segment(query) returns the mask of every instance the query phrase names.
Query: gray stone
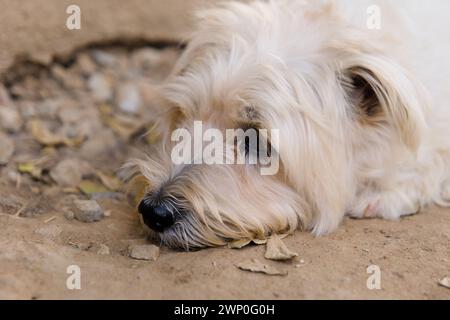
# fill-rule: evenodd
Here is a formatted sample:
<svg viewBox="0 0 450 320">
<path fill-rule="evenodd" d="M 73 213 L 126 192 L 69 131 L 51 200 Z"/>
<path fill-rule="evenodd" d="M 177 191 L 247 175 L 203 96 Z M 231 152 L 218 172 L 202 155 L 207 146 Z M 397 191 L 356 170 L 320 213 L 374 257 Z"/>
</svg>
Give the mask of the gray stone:
<svg viewBox="0 0 450 320">
<path fill-rule="evenodd" d="M 88 79 L 88 86 L 91 91 L 93 96 L 96 101 L 101 102 L 105 102 L 111 100 L 113 96 L 112 79 L 101 73 L 95 73 Z"/>
<path fill-rule="evenodd" d="M 23 121 L 20 114 L 18 110 L 12 107 L 0 107 L 0 128 L 2 128 L 7 131 L 13 133 L 18 132 L 21 128 L 23 124 Z"/>
<path fill-rule="evenodd" d="M 104 216 L 104 211 L 96 201 L 90 200 L 76 200 L 73 202 L 75 211 L 74 213 L 76 219 L 82 222 L 89 223 L 100 221 Z"/>
<path fill-rule="evenodd" d="M 108 52 L 101 50 L 92 50 L 92 57 L 95 62 L 101 66 L 105 67 L 114 65 L 117 61 L 116 57 L 112 54 Z"/>
<path fill-rule="evenodd" d="M 74 211 L 68 210 L 64 213 L 64 217 L 68 220 L 70 221 L 74 219 L 75 218 L 75 214 L 72 212 Z"/>
<path fill-rule="evenodd" d="M 65 159 L 60 162 L 51 170 L 50 175 L 53 180 L 60 186 L 65 187 L 77 187 L 80 183 L 82 179 L 83 175 L 88 174 L 91 170 L 88 164 L 82 161 L 75 159 Z"/>
<path fill-rule="evenodd" d="M 116 96 L 116 103 L 121 111 L 126 113 L 135 114 L 139 112 L 141 105 L 141 98 L 140 93 L 138 88 L 135 84 L 128 82 L 118 86 Z"/>
</svg>

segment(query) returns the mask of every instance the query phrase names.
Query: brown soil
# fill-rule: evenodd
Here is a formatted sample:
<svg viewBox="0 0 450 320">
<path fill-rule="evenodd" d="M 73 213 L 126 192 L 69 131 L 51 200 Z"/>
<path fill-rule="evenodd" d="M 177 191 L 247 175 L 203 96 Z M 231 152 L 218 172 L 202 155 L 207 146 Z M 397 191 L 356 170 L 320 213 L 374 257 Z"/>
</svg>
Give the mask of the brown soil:
<svg viewBox="0 0 450 320">
<path fill-rule="evenodd" d="M 0 123 L 0 134 L 13 145 L 14 154 L 2 154 L 7 160 L 0 168 L 0 299 L 79 299 L 104 298 L 120 299 L 366 299 L 450 299 L 450 290 L 438 285 L 439 280 L 450 275 L 450 210 L 435 208 L 397 222 L 377 220 L 346 220 L 336 233 L 326 237 L 315 238 L 309 234 L 299 232 L 283 240 L 288 247 L 300 255 L 289 262 L 277 262 L 264 259 L 265 246 L 248 246 L 239 250 L 219 248 L 187 253 L 162 248 L 157 261 L 134 260 L 128 256 L 128 245 L 147 243 L 136 214 L 114 179 L 126 158 L 150 143 L 142 134 L 151 124 L 152 89 L 165 77 L 178 54 L 175 49 L 126 49 L 109 48 L 98 52 L 92 49 L 78 53 L 73 60 L 62 64 L 56 63 L 45 69 L 27 65 L 16 68 L 14 76 L 10 75 L 0 96 L 0 109 L 11 115 L 17 109 L 19 114 Z M 108 214 L 100 222 L 84 223 L 70 217 L 73 200 L 94 198 Z M 254 257 L 269 265 L 288 272 L 288 276 L 271 276 L 239 270 L 235 265 Z M 81 270 L 81 290 L 69 290 L 66 286 L 68 265 L 78 265 Z M 381 267 L 381 290 L 369 290 L 366 285 L 368 265 Z M 75 172 L 55 169 L 65 160 L 73 160 L 70 166 Z M 134 95 L 136 87 L 140 98 Z M 99 175 L 107 176 L 106 182 Z"/>
</svg>

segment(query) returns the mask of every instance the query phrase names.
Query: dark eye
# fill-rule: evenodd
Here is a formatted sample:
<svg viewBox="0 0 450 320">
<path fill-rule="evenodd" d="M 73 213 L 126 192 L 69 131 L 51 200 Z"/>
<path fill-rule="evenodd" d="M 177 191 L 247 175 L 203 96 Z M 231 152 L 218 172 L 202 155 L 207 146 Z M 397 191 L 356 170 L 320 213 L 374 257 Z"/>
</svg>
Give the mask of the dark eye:
<svg viewBox="0 0 450 320">
<path fill-rule="evenodd" d="M 249 129 L 251 130 L 249 135 L 248 136 L 246 135 L 244 139 L 245 154 L 247 155 L 251 154 L 256 156 L 258 157 L 259 156 L 260 148 L 260 140 L 258 132 L 256 129 Z"/>
<path fill-rule="evenodd" d="M 258 129 L 252 126 L 248 125 L 242 125 L 239 133 L 237 137 L 237 145 L 241 152 L 245 154 L 246 156 L 251 155 L 258 156 L 259 150 L 259 133 Z"/>
</svg>

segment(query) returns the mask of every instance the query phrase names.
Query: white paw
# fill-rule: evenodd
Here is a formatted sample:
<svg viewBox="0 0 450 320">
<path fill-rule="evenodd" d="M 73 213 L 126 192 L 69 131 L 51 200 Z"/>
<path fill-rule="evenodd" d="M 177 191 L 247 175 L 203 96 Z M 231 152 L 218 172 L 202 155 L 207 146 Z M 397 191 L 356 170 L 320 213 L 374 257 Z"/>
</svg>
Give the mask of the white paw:
<svg viewBox="0 0 450 320">
<path fill-rule="evenodd" d="M 442 199 L 445 201 L 450 202 L 450 181 L 448 180 L 444 183 L 442 191 Z"/>
<path fill-rule="evenodd" d="M 434 200 L 435 203 L 440 206 L 445 207 L 450 207 L 450 180 L 446 180 L 442 185 L 442 189 L 441 189 L 439 197 L 436 197 Z"/>
<path fill-rule="evenodd" d="M 378 192 L 371 192 L 359 196 L 348 210 L 347 216 L 348 215 L 354 218 L 381 218 L 393 220 L 401 218 L 399 217 L 417 214 L 421 208 L 421 203 L 419 197 L 410 194 L 398 192 L 386 192 L 382 193 Z"/>
</svg>

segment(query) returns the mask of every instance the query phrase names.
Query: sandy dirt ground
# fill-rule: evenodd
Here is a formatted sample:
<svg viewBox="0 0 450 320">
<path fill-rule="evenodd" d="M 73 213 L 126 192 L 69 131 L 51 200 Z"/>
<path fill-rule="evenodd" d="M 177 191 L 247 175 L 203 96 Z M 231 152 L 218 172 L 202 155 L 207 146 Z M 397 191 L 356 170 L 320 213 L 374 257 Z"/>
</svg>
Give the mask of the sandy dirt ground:
<svg viewBox="0 0 450 320">
<path fill-rule="evenodd" d="M 0 98 L 0 299 L 309 299 L 450 299 L 450 290 L 438 284 L 440 280 L 450 276 L 450 209 L 430 208 L 418 215 L 405 218 L 401 221 L 357 220 L 346 219 L 338 232 L 319 239 L 301 231 L 284 239 L 284 243 L 299 256 L 288 262 L 270 261 L 264 258 L 265 245 L 250 245 L 241 249 L 217 248 L 187 253 L 161 248 L 156 260 L 140 260 L 130 257 L 130 249 L 139 245 L 152 246 L 146 238 L 134 209 L 129 203 L 121 185 L 119 169 L 126 159 L 154 142 L 155 137 L 142 135 L 152 124 L 154 89 L 167 75 L 178 54 L 177 48 L 103 48 L 80 51 L 67 61 L 54 62 L 48 68 L 27 64 L 16 66 L 2 82 Z M 283 276 L 272 276 L 240 270 L 237 265 L 250 259 L 256 259 L 287 274 Z M 67 267 L 75 264 L 81 269 L 81 290 L 67 289 Z M 381 290 L 367 289 L 367 267 L 375 264 L 381 269 Z M 87 213 L 74 204 L 81 199 L 99 205 Z M 98 221 L 89 223 L 83 212 Z"/>
</svg>

